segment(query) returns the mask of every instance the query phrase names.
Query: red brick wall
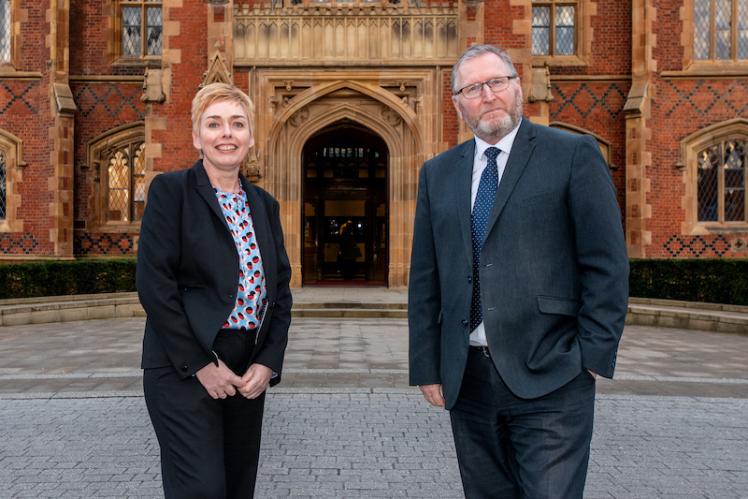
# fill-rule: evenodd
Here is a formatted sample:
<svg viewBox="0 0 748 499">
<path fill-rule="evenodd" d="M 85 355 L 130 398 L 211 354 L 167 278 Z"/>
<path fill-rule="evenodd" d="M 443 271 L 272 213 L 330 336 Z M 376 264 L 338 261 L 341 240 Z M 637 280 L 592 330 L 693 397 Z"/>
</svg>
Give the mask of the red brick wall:
<svg viewBox="0 0 748 499">
<path fill-rule="evenodd" d="M 49 240 L 49 231 L 52 226 L 49 214 L 50 195 L 48 191 L 48 179 L 52 174 L 50 155 L 52 147 L 49 131 L 52 121 L 49 94 L 49 78 L 46 62 L 49 58 L 49 51 L 43 44 L 49 28 L 45 21 L 46 4 L 33 0 L 16 2 L 16 12 L 23 12 L 25 17 L 20 26 L 22 35 L 20 39 L 21 47 L 16 52 L 20 57 L 13 60 L 16 71 L 42 72 L 42 78 L 14 79 L 0 79 L 0 127 L 19 138 L 23 145 L 23 155 L 20 159 L 27 164 L 22 171 L 23 182 L 15 187 L 22 197 L 16 214 L 23 222 L 23 231 L 0 233 L 0 258 L 4 255 L 22 255 L 27 254 L 50 255 L 54 252 L 54 246 Z"/>
<path fill-rule="evenodd" d="M 517 19 L 521 19 L 528 15 L 523 6 L 510 6 L 510 0 L 486 0 L 484 6 L 484 43 L 496 44 L 504 49 L 519 48 L 525 47 L 527 43 L 527 37 L 524 35 L 518 35 L 514 33 L 513 20 Z"/>
<path fill-rule="evenodd" d="M 681 233 L 681 224 L 685 219 L 685 211 L 681 204 L 685 189 L 683 180 L 686 172 L 676 167 L 680 157 L 680 144 L 683 139 L 693 133 L 708 126 L 738 117 L 745 117 L 748 112 L 748 80 L 741 78 L 719 79 L 695 76 L 691 78 L 664 78 L 659 74 L 653 81 L 653 101 L 651 122 L 652 136 L 652 167 L 648 175 L 651 179 L 651 189 L 647 201 L 652 207 L 652 216 L 648 228 L 652 233 L 652 243 L 646 250 L 649 257 L 695 257 L 746 256 L 744 252 L 735 252 L 732 246 L 736 237 L 746 238 L 748 232 L 695 236 Z M 683 70 L 681 0 L 659 0 L 654 3 L 657 10 L 657 22 L 654 27 L 657 43 L 653 53 L 659 71 Z"/>
<path fill-rule="evenodd" d="M 181 63 L 171 65 L 171 85 L 169 99 L 162 105 L 154 104 L 153 109 L 155 114 L 168 120 L 167 130 L 154 130 L 153 137 L 154 142 L 162 144 L 161 158 L 154 159 L 154 171 L 173 171 L 191 166 L 199 155 L 192 145 L 190 108 L 192 99 L 197 91 L 207 68 L 207 5 L 202 2 L 185 2 L 183 7 L 169 9 L 170 21 L 180 23 L 179 35 L 170 37 L 168 46 L 172 49 L 178 49 L 181 53 Z"/>
</svg>

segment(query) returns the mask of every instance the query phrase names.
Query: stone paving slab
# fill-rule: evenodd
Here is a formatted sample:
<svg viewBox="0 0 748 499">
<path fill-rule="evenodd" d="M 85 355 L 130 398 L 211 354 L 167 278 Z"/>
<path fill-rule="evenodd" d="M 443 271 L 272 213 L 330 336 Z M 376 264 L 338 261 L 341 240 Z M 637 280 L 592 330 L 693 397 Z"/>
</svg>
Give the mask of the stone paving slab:
<svg viewBox="0 0 748 499">
<path fill-rule="evenodd" d="M 268 396 L 257 492 L 257 498 L 385 498 L 408 497 L 462 498 L 447 412 L 427 406 L 418 394 L 381 391 L 374 393 L 340 390 L 336 393 L 273 392 Z M 748 419 L 748 400 L 687 397 L 660 397 L 599 395 L 586 498 L 748 498 Z M 141 397 L 113 397 L 107 398 L 1 400 L 0 409 L 0 498 L 103 498 L 108 497 L 161 498 L 158 447 Z"/>
<path fill-rule="evenodd" d="M 426 406 L 416 388 L 407 387 L 407 325 L 403 319 L 298 319 L 293 322 L 283 383 L 269 393 L 258 498 L 305 497 L 311 498 L 462 497 L 446 412 Z M 138 318 L 0 327 L 0 497 L 161 498 L 157 445 L 143 404 L 139 362 L 143 319 Z M 748 498 L 748 374 L 748 336 L 628 325 L 621 344 L 616 382 L 600 380 L 595 434 L 586 498 Z"/>
</svg>

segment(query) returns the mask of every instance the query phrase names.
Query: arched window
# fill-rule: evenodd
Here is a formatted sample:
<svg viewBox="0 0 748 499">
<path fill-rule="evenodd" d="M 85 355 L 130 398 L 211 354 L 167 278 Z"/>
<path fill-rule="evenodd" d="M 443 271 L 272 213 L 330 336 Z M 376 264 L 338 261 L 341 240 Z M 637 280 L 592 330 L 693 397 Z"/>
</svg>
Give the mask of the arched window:
<svg viewBox="0 0 748 499">
<path fill-rule="evenodd" d="M 687 223 L 693 233 L 699 233 L 748 227 L 748 204 L 746 200 L 748 157 L 748 120 L 738 118 L 722 123 L 710 126 L 687 137 L 681 143 L 681 155 L 685 160 L 679 164 L 685 167 L 686 196 L 684 202 L 687 209 Z"/>
<path fill-rule="evenodd" d="M 119 225 L 129 225 L 140 221 L 143 213 L 145 198 L 145 148 L 144 127 L 141 123 L 116 128 L 89 144 L 89 154 L 94 170 L 94 205 L 93 213 L 98 225 L 114 226 Z"/>
<path fill-rule="evenodd" d="M 736 137 L 732 136 L 720 139 L 698 151 L 696 155 L 697 161 L 697 196 L 698 222 L 748 222 L 748 216 L 746 210 L 746 165 L 748 141 L 748 137 Z"/>
<path fill-rule="evenodd" d="M 23 230 L 23 222 L 17 218 L 17 209 L 20 203 L 20 195 L 21 169 L 25 164 L 22 159 L 22 143 L 20 139 L 0 128 L 0 232 L 17 232 Z"/>
</svg>

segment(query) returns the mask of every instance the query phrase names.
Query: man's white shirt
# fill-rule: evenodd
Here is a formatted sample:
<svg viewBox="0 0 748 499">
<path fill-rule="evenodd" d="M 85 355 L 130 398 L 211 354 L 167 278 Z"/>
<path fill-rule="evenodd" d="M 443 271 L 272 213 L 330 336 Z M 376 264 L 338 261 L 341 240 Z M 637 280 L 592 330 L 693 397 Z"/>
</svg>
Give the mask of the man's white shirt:
<svg viewBox="0 0 748 499">
<path fill-rule="evenodd" d="M 485 155 L 486 149 L 490 147 L 496 147 L 501 151 L 497 158 L 498 174 L 498 182 L 500 182 L 504 172 L 511 149 L 521 123 L 521 119 L 516 127 L 496 144 L 490 144 L 486 142 L 478 137 L 474 137 L 475 143 L 475 154 L 473 162 L 471 190 L 471 213 L 474 206 L 481 177 L 482 174 L 487 165 L 487 159 Z M 471 346 L 487 346 L 484 323 L 482 321 L 470 335 L 469 341 Z"/>
</svg>

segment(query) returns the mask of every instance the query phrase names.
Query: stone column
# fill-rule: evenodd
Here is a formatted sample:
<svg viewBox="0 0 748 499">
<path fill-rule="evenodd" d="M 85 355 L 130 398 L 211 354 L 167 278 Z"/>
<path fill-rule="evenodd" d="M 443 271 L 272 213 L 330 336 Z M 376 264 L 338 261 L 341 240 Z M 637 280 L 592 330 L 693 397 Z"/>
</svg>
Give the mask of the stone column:
<svg viewBox="0 0 748 499">
<path fill-rule="evenodd" d="M 69 84 L 69 0 L 50 0 L 47 11 L 48 31 L 44 42 L 49 54 L 48 72 L 48 90 L 50 102 L 50 119 L 49 137 L 51 146 L 49 159 L 52 170 L 48 178 L 47 187 L 49 194 L 50 239 L 53 249 L 53 255 L 58 258 L 73 258 L 73 209 L 74 114 L 76 110 Z"/>
<path fill-rule="evenodd" d="M 655 36 L 652 27 L 656 12 L 651 0 L 634 0 L 632 6 L 632 85 L 624 110 L 626 118 L 626 162 L 625 227 L 628 250 L 631 257 L 646 257 L 647 246 L 651 244 L 651 232 L 648 228 L 652 210 L 647 198 L 650 190 L 651 182 L 649 169 L 652 165 L 652 132 L 651 128 L 652 82 L 656 68 L 656 63 L 652 54 L 655 42 Z"/>
</svg>

